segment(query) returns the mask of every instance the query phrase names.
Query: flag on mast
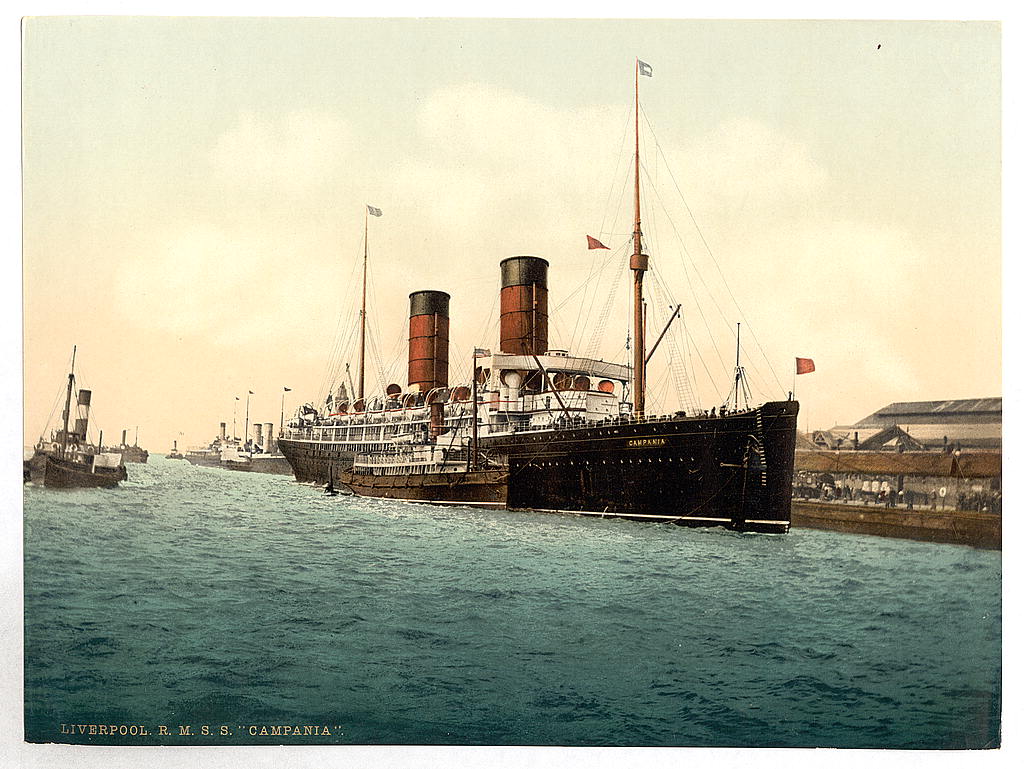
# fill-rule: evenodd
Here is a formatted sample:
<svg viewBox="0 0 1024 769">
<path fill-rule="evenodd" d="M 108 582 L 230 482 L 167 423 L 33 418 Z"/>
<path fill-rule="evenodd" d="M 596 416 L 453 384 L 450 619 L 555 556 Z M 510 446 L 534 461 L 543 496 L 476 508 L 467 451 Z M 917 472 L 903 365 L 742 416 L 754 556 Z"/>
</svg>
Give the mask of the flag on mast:
<svg viewBox="0 0 1024 769">
<path fill-rule="evenodd" d="M 796 357 L 796 375 L 810 373 L 815 371 L 815 365 L 813 359 Z"/>
<path fill-rule="evenodd" d="M 607 246 L 602 243 L 597 239 L 591 236 L 587 235 L 588 250 L 601 249 L 610 250 Z"/>
<path fill-rule="evenodd" d="M 382 216 L 382 210 L 371 205 L 367 205 L 368 213 L 371 215 L 378 217 Z"/>
<path fill-rule="evenodd" d="M 653 77 L 653 71 L 652 67 L 648 64 L 642 61 L 638 60 L 639 74 L 644 76 Z"/>
</svg>

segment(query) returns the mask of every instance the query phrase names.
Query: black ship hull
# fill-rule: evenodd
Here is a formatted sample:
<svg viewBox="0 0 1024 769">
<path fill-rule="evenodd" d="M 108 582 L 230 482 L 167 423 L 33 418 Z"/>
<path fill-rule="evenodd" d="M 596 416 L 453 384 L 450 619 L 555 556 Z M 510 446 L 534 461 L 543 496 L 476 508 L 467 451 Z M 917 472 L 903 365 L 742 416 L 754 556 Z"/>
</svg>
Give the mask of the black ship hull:
<svg viewBox="0 0 1024 769">
<path fill-rule="evenodd" d="M 355 456 L 354 452 L 339 447 L 335 444 L 286 439 L 280 438 L 278 442 L 278 448 L 290 465 L 296 481 L 306 483 L 324 484 L 335 481 L 345 472 L 351 470 Z"/>
<path fill-rule="evenodd" d="M 100 467 L 94 468 L 84 463 L 59 458 L 46 454 L 38 453 L 29 461 L 28 466 L 32 482 L 49 488 L 111 488 L 117 486 L 121 480 L 127 480 L 127 472 L 123 465 L 113 468 Z"/>
<path fill-rule="evenodd" d="M 209 453 L 195 453 L 189 452 L 183 458 L 193 465 L 211 467 L 216 467 L 220 465 L 220 458 L 219 454 Z"/>
<path fill-rule="evenodd" d="M 573 513 L 673 523 L 690 526 L 721 526 L 740 531 L 786 533 L 790 524 L 790 503 L 798 406 L 796 401 L 769 402 L 756 409 L 718 417 L 684 418 L 590 425 L 546 433 L 516 435 L 482 442 L 483 449 L 506 455 L 509 469 L 508 508 Z"/>
<path fill-rule="evenodd" d="M 617 420 L 546 431 L 523 432 L 480 439 L 483 453 L 507 469 L 504 503 L 508 509 L 581 514 L 697 526 L 721 526 L 740 531 L 784 533 L 789 529 L 796 423 L 799 406 L 796 401 L 779 401 L 746 411 L 715 417 L 668 417 L 639 421 Z M 361 476 L 350 472 L 354 453 L 325 443 L 281 439 L 279 445 L 299 481 L 323 484 L 368 477 L 375 479 L 349 485 L 355 493 L 393 498 L 446 500 L 438 482 L 428 490 L 413 476 Z"/>
<path fill-rule="evenodd" d="M 147 463 L 149 454 L 148 451 L 137 446 L 128 446 L 110 450 L 122 453 L 122 462 L 127 463 Z"/>
</svg>

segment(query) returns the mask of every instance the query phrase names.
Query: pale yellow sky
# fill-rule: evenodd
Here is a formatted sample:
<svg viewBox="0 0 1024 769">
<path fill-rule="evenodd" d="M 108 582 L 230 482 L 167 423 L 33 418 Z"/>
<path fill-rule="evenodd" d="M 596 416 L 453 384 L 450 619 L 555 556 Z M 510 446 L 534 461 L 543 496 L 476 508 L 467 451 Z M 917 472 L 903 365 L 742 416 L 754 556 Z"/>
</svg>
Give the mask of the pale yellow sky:
<svg viewBox="0 0 1024 769">
<path fill-rule="evenodd" d="M 364 203 L 380 206 L 385 216 L 369 222 L 374 309 L 386 379 L 404 385 L 407 294 L 440 288 L 452 294 L 453 377 L 475 345 L 496 347 L 497 264 L 504 256 L 533 253 L 551 262 L 552 345 L 622 357 L 630 276 L 623 270 L 604 334 L 592 339 L 613 280 L 612 269 L 569 298 L 608 252 L 587 252 L 584 234 L 597 235 L 620 253 L 629 237 L 626 132 L 635 55 L 652 64 L 655 76 L 641 83 L 641 103 L 655 135 L 645 137 L 649 247 L 660 278 L 684 310 L 694 390 L 705 408 L 719 403 L 730 384 L 735 321 L 744 320 L 744 358 L 759 400 L 786 396 L 795 355 L 814 358 L 818 371 L 797 379 L 803 428 L 851 422 L 892 401 L 1001 395 L 1000 30 L 998 23 L 906 22 L 577 21 L 92 18 L 32 18 L 25 24 L 23 57 L 25 428 L 30 443 L 42 431 L 63 383 L 72 345 L 77 344 L 83 384 L 94 388 L 94 413 L 107 438 L 139 425 L 140 442 L 153 451 L 206 442 L 252 389 L 252 418 L 278 423 L 283 385 L 291 407 L 320 396 L 337 328 L 353 316 L 352 276 L 361 254 Z M 651 370 L 655 404 L 677 408 L 664 357 Z M 666 301 L 652 292 L 652 325 Z"/>
</svg>

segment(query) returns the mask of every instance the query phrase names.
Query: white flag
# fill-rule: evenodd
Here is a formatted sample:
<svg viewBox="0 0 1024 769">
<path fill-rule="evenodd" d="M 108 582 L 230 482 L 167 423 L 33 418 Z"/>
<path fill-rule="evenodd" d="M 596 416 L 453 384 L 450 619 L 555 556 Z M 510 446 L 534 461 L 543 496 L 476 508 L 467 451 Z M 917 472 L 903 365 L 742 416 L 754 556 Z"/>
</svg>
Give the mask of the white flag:
<svg viewBox="0 0 1024 769">
<path fill-rule="evenodd" d="M 642 75 L 652 77 L 653 75 L 653 71 L 652 67 L 648 64 L 642 61 L 638 60 L 639 70 L 639 74 Z"/>
<path fill-rule="evenodd" d="M 367 207 L 369 214 L 378 217 L 382 216 L 382 210 L 373 206 L 367 205 Z"/>
</svg>

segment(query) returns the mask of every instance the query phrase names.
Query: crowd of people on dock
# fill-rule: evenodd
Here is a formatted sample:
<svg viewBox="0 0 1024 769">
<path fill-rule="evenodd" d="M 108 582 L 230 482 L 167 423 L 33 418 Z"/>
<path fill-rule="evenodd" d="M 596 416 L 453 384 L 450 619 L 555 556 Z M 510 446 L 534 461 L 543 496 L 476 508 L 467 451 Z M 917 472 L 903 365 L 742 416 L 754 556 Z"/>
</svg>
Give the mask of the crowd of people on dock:
<svg viewBox="0 0 1024 769">
<path fill-rule="evenodd" d="M 928 489 L 897 488 L 888 480 L 875 479 L 853 480 L 837 480 L 828 474 L 797 473 L 793 482 L 793 498 L 798 499 L 863 505 L 911 510 L 954 510 L 1001 514 L 1001 492 L 997 489 L 948 492 L 946 486 L 933 486 Z"/>
</svg>

